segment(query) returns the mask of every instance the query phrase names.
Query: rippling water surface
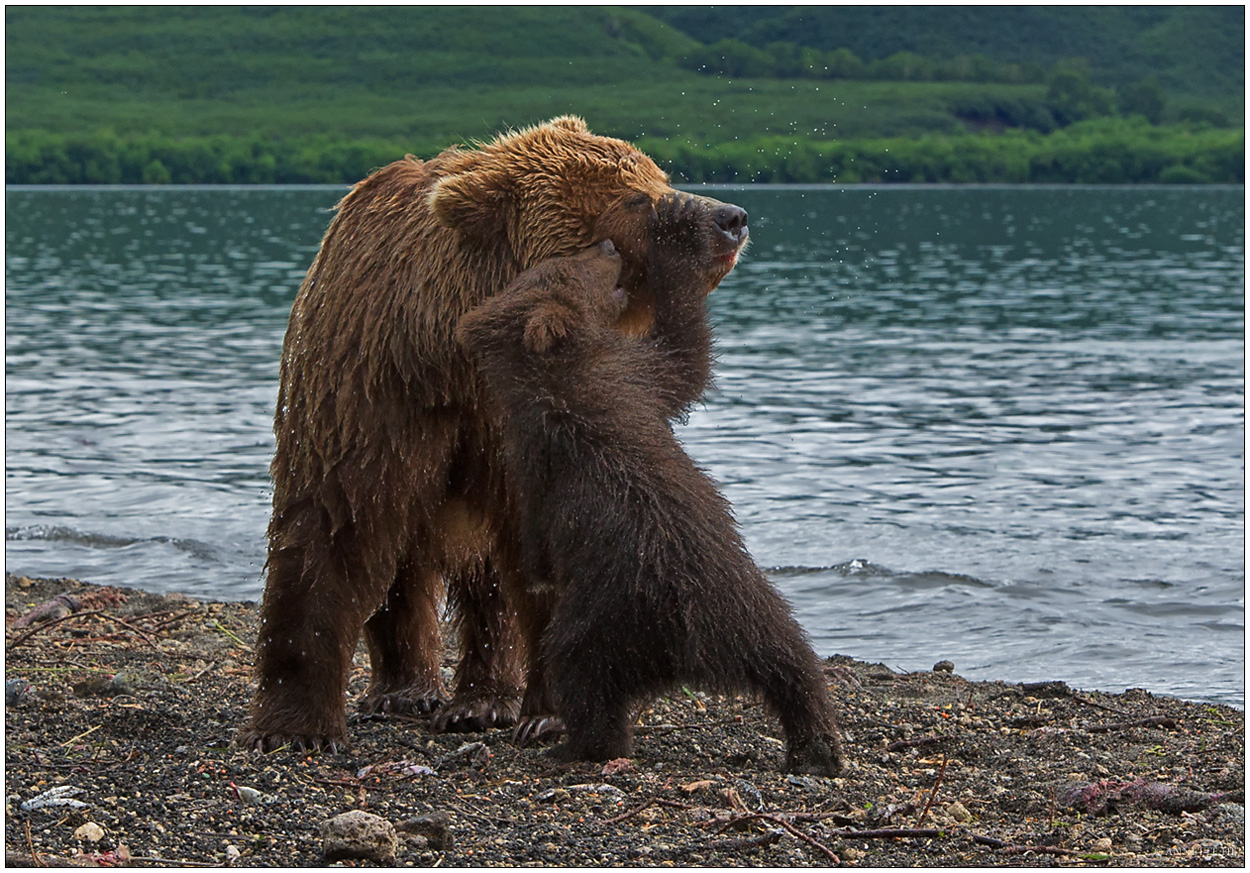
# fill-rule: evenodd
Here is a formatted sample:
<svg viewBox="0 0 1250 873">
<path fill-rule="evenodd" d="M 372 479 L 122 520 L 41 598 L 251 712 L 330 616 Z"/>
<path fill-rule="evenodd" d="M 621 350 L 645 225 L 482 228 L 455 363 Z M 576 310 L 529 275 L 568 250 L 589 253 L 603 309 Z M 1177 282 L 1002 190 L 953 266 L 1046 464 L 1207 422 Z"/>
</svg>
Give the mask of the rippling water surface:
<svg viewBox="0 0 1250 873">
<path fill-rule="evenodd" d="M 1242 705 L 1244 694 L 1244 217 L 1243 189 L 893 188 L 722 189 L 711 192 L 750 210 L 753 242 L 749 255 L 712 298 L 721 350 L 717 389 L 681 432 L 691 454 L 724 484 L 755 556 L 792 601 L 817 648 L 918 670 L 948 657 L 963 676 L 1014 680 L 1063 679 L 1082 688 L 1132 687 Z M 340 191 L 325 189 L 10 190 L 6 194 L 6 567 L 11 572 L 62 576 L 219 598 L 257 598 L 261 590 L 277 363 L 287 311 Z"/>
</svg>

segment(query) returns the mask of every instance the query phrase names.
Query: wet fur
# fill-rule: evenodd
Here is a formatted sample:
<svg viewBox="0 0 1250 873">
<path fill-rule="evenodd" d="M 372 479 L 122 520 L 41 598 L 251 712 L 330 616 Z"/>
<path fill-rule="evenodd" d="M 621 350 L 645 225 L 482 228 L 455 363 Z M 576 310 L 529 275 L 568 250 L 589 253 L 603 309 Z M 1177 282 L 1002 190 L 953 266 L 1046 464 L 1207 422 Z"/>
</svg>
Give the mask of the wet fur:
<svg viewBox="0 0 1250 873">
<path fill-rule="evenodd" d="M 257 688 L 239 743 L 265 751 L 289 742 L 303 748 L 334 748 L 346 743 L 345 696 L 349 663 L 363 629 L 373 669 L 362 710 L 434 712 L 438 729 L 479 729 L 516 720 L 524 678 L 523 641 L 507 591 L 515 588 L 510 495 L 497 464 L 497 434 L 484 412 L 481 381 L 453 336 L 461 315 L 503 288 L 520 272 L 547 258 L 571 253 L 608 235 L 624 253 L 633 306 L 621 315 L 620 328 L 639 334 L 652 327 L 643 261 L 650 206 L 672 190 L 665 175 L 646 156 L 622 141 L 592 135 L 576 118 L 563 118 L 469 149 L 450 149 L 426 162 L 407 157 L 372 174 L 344 197 L 294 303 L 283 349 L 275 430 L 273 514 L 255 669 Z M 442 647 L 438 622 L 446 596 L 458 621 L 461 650 L 451 702 L 439 676 Z M 669 398 L 675 410 L 699 397 L 704 385 L 695 378 Z"/>
<path fill-rule="evenodd" d="M 759 692 L 786 730 L 788 769 L 834 776 L 842 769 L 841 752 L 819 665 L 787 605 L 755 565 L 742 542 L 729 506 L 713 483 L 686 455 L 669 426 L 682 386 L 707 378 L 711 347 L 698 271 L 707 250 L 697 201 L 668 197 L 651 220 L 647 283 L 655 299 L 653 336 L 634 340 L 613 329 L 622 305 L 614 298 L 617 262 L 596 247 L 576 257 L 549 261 L 519 276 L 506 290 L 465 317 L 457 334 L 479 362 L 503 428 L 504 464 L 520 527 L 521 561 L 532 597 L 542 601 L 528 630 L 541 646 L 522 713 L 541 720 L 544 693 L 568 732 L 563 754 L 576 759 L 605 760 L 630 754 L 630 709 L 683 683 L 721 692 Z"/>
</svg>

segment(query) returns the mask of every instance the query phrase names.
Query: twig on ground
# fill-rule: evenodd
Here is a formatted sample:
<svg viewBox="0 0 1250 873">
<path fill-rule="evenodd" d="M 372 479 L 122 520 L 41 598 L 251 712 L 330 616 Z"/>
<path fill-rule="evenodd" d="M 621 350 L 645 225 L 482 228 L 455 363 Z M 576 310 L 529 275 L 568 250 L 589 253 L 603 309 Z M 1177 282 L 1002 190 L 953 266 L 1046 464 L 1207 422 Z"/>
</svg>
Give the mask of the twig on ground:
<svg viewBox="0 0 1250 873">
<path fill-rule="evenodd" d="M 148 856 L 130 856 L 129 862 L 143 862 L 175 867 L 180 866 L 203 868 L 216 867 L 223 866 L 218 862 L 198 862 L 186 860 L 174 860 Z"/>
<path fill-rule="evenodd" d="M 84 732 L 60 744 L 63 748 L 71 745 L 99 729 L 103 725 L 97 725 Z"/>
<path fill-rule="evenodd" d="M 1045 854 L 1069 856 L 1079 854 L 1075 851 L 1056 847 L 1018 845 L 1009 843 L 1003 840 L 979 834 L 972 834 L 971 837 L 975 843 L 981 844 L 1009 854 L 1023 854 L 1029 852 L 1035 852 Z"/>
<path fill-rule="evenodd" d="M 944 832 L 938 829 L 904 828 L 882 828 L 866 830 L 843 829 L 829 832 L 833 836 L 848 839 L 915 838 L 933 838 L 942 836 Z"/>
<path fill-rule="evenodd" d="M 761 835 L 735 839 L 712 841 L 704 844 L 698 848 L 704 850 L 717 850 L 734 851 L 754 849 L 771 845 L 777 842 L 782 836 L 780 831 L 773 830 Z"/>
<path fill-rule="evenodd" d="M 640 726 L 635 728 L 634 735 L 656 737 L 679 731 L 700 729 L 741 723 L 742 719 L 739 715 L 730 718 L 714 721 L 703 721 L 679 725 L 667 723 L 649 726 Z"/>
<path fill-rule="evenodd" d="M 120 625 L 138 634 L 150 646 L 159 654 L 163 656 L 156 644 L 156 642 L 150 637 L 148 633 L 137 627 L 115 616 L 110 616 L 110 619 Z"/>
<path fill-rule="evenodd" d="M 917 820 L 916 827 L 918 828 L 923 824 L 936 797 L 948 765 L 948 758 L 944 753 L 941 766 L 933 787 L 920 815 Z"/>
<path fill-rule="evenodd" d="M 1123 710 L 1118 709 L 1087 698 L 1075 693 L 1072 699 L 1077 702 L 1120 715 L 1124 714 Z"/>
<path fill-rule="evenodd" d="M 838 855 L 821 842 L 799 830 L 779 815 L 757 812 L 736 817 L 717 830 L 719 834 L 729 827 L 744 822 L 754 820 L 768 821 L 781 827 L 794 836 L 825 854 L 830 860 L 834 866 L 841 866 L 841 860 Z"/>
<path fill-rule="evenodd" d="M 604 820 L 603 824 L 614 824 L 627 819 L 641 812 L 652 805 L 661 805 L 681 809 L 688 811 L 695 808 L 694 806 L 676 801 L 668 800 L 663 798 L 653 797 L 642 804 L 624 813 L 609 819 Z"/>
<path fill-rule="evenodd" d="M 33 845 L 30 822 L 29 819 L 24 822 L 25 835 L 34 866 L 40 867 L 47 866 L 41 859 L 38 854 Z"/>
<path fill-rule="evenodd" d="M 6 652 L 10 652 L 25 642 L 41 630 L 45 630 L 72 618 L 84 618 L 104 614 L 99 611 L 84 612 L 72 613 L 68 615 L 39 624 L 7 645 Z"/>
<path fill-rule="evenodd" d="M 153 628 L 153 632 L 159 631 L 170 625 L 178 622 L 184 619 L 195 615 L 198 610 L 185 610 L 169 618 L 162 621 Z M 151 613 L 142 617 L 149 618 L 161 615 L 174 610 L 166 610 L 161 612 Z"/>
</svg>

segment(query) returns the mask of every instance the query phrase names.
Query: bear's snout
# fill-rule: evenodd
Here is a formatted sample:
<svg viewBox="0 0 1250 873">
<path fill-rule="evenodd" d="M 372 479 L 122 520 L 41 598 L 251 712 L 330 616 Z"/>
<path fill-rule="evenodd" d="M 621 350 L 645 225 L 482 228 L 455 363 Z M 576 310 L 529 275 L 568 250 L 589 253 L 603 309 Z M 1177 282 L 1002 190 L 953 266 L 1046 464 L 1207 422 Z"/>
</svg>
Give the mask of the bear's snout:
<svg viewBox="0 0 1250 873">
<path fill-rule="evenodd" d="M 735 243 L 739 244 L 743 243 L 749 234 L 748 223 L 748 215 L 745 210 L 735 205 L 722 203 L 717 205 L 712 211 L 712 221 L 718 229 Z"/>
<path fill-rule="evenodd" d="M 598 244 L 601 253 L 607 256 L 616 256 L 617 252 L 616 248 L 611 239 L 605 239 Z"/>
</svg>

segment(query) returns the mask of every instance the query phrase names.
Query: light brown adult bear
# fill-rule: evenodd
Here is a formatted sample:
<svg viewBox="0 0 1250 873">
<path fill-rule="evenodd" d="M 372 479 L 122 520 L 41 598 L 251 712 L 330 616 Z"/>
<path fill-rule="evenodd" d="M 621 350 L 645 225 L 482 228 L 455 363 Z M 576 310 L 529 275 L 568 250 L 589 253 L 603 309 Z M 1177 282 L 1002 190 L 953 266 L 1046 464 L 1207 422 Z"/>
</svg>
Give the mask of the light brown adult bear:
<svg viewBox="0 0 1250 873">
<path fill-rule="evenodd" d="M 409 157 L 366 177 L 343 198 L 293 306 L 284 345 L 275 423 L 274 506 L 256 662 L 257 689 L 239 743 L 250 748 L 336 748 L 346 742 L 345 697 L 348 666 L 363 627 L 373 673 L 360 707 L 365 711 L 434 711 L 439 730 L 481 729 L 514 722 L 519 712 L 524 647 L 506 590 L 517 590 L 514 507 L 500 467 L 498 436 L 483 409 L 481 379 L 453 336 L 462 314 L 504 288 L 517 274 L 547 258 L 570 254 L 599 239 L 610 239 L 622 256 L 622 282 L 631 300 L 616 329 L 641 336 L 651 329 L 653 301 L 646 269 L 648 223 L 655 204 L 673 191 L 665 174 L 646 156 L 624 141 L 592 135 L 581 120 L 566 116 L 471 149 L 449 149 L 426 163 Z M 703 215 L 717 244 L 696 272 L 706 294 L 731 270 L 747 238 L 746 213 L 737 207 L 710 201 Z M 451 703 L 440 679 L 439 607 L 445 591 L 459 621 L 460 655 Z M 706 367 L 664 398 L 673 417 L 700 397 L 709 379 Z"/>
<path fill-rule="evenodd" d="M 727 503 L 712 480 L 691 461 L 672 432 L 668 408 L 654 388 L 684 373 L 669 347 L 620 335 L 613 327 L 628 298 L 617 284 L 620 261 L 610 240 L 574 256 L 551 259 L 533 268 L 463 318 L 457 333 L 480 367 L 501 424 L 504 466 L 517 504 L 523 564 L 531 589 L 517 595 L 546 601 L 544 625 L 530 630 L 541 654 L 529 677 L 520 738 L 539 735 L 555 721 L 529 710 L 543 689 L 568 736 L 560 754 L 573 759 L 608 760 L 631 753 L 630 709 L 682 684 L 728 692 L 758 692 L 782 723 L 787 742 L 786 769 L 836 777 L 844 763 L 819 664 L 787 605 L 748 555 Z M 704 296 L 689 289 L 699 281 L 685 274 L 708 242 L 693 217 L 706 207 L 690 198 L 667 198 L 654 215 L 650 267 L 657 329 L 677 338 L 705 333 Z"/>
</svg>

